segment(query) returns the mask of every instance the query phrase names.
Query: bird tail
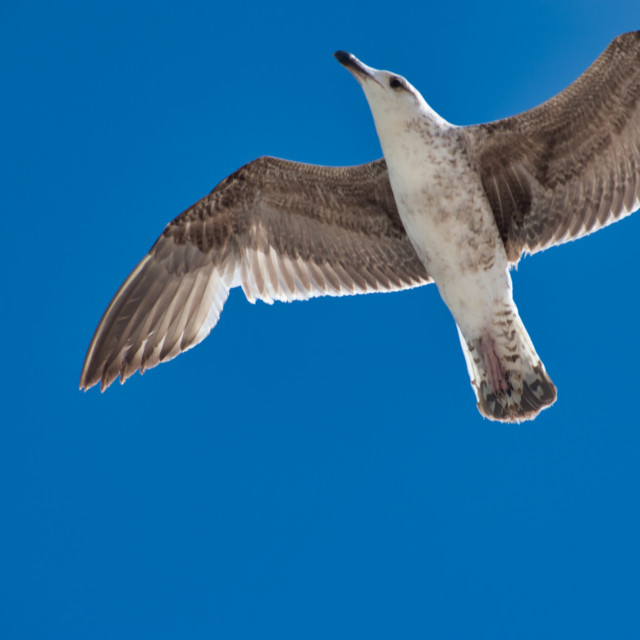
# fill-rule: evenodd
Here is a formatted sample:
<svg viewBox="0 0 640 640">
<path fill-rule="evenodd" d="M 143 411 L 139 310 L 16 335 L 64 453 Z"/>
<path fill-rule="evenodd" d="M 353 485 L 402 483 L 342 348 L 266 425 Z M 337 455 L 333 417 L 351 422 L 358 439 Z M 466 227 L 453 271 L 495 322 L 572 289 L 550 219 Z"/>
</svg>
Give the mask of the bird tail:
<svg viewBox="0 0 640 640">
<path fill-rule="evenodd" d="M 478 338 L 467 340 L 459 328 L 458 330 L 472 386 L 476 396 L 478 409 L 486 417 L 492 420 L 507 422 L 519 422 L 532 419 L 543 409 L 553 404 L 557 396 L 556 388 L 546 371 L 517 312 L 511 311 L 502 315 L 485 334 Z"/>
</svg>

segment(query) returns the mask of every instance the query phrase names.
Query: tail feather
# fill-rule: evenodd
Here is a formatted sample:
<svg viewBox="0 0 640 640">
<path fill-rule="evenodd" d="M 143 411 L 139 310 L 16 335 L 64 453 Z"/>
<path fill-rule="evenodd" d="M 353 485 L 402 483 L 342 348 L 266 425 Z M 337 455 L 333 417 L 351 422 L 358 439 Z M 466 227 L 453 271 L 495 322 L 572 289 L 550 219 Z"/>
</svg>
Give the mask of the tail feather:
<svg viewBox="0 0 640 640">
<path fill-rule="evenodd" d="M 556 388 L 547 373 L 538 355 L 522 322 L 516 312 L 493 327 L 480 337 L 468 339 L 458 330 L 472 386 L 476 395 L 478 409 L 486 418 L 506 422 L 519 422 L 535 418 L 541 410 L 553 404 L 557 396 Z"/>
</svg>

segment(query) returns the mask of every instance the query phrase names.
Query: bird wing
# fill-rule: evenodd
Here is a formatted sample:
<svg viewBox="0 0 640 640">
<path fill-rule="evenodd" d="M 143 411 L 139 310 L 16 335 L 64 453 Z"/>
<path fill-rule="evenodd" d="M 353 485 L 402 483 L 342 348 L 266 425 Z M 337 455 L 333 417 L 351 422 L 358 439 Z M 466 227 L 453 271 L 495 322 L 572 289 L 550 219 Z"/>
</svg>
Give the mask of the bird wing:
<svg viewBox="0 0 640 640">
<path fill-rule="evenodd" d="M 338 296 L 377 291 L 394 291 L 426 284 L 431 280 L 408 239 L 397 210 L 384 159 L 355 167 L 325 167 L 296 163 L 264 156 L 248 164 L 221 182 L 212 192 L 173 220 L 118 290 L 99 323 L 88 350 L 81 375 L 80 388 L 89 388 L 99 382 L 103 391 L 119 374 L 122 382 L 140 368 L 141 372 L 171 358 L 201 342 L 216 324 L 231 287 L 240 286 L 251 303 L 258 299 L 266 302 L 299 300 L 324 295 Z"/>
<path fill-rule="evenodd" d="M 524 252 L 533 253 L 593 232 L 632 213 L 640 204 L 640 31 L 618 36 L 587 70 L 572 84 L 559 94 L 536 108 L 503 120 L 464 128 L 510 261 L 517 262 Z"/>
</svg>

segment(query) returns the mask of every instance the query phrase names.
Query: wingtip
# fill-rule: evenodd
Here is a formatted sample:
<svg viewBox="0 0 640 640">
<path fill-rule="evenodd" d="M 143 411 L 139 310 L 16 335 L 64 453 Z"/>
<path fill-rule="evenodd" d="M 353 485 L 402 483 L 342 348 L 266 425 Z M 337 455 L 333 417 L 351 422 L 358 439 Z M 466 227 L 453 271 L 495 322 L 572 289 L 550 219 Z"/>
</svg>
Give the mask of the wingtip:
<svg viewBox="0 0 640 640">
<path fill-rule="evenodd" d="M 87 383 L 85 379 L 81 379 L 79 385 L 79 390 L 85 393 L 95 385 Z"/>
<path fill-rule="evenodd" d="M 102 393 L 109 385 L 104 385 L 104 379 L 100 377 L 94 375 L 90 375 L 86 368 L 82 372 L 79 384 L 79 390 L 85 393 L 95 386 L 100 382 L 100 389 Z"/>
</svg>

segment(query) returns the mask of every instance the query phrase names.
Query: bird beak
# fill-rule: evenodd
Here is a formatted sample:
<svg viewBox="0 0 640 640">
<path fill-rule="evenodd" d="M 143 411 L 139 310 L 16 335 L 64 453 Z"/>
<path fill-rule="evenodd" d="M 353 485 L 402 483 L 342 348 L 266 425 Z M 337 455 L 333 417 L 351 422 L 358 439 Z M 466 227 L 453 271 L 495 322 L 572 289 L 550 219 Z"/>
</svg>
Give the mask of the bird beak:
<svg viewBox="0 0 640 640">
<path fill-rule="evenodd" d="M 352 73 L 357 80 L 372 80 L 378 84 L 381 84 L 375 76 L 376 70 L 363 63 L 352 54 L 344 51 L 338 51 L 334 53 L 335 58 L 348 70 Z"/>
</svg>

